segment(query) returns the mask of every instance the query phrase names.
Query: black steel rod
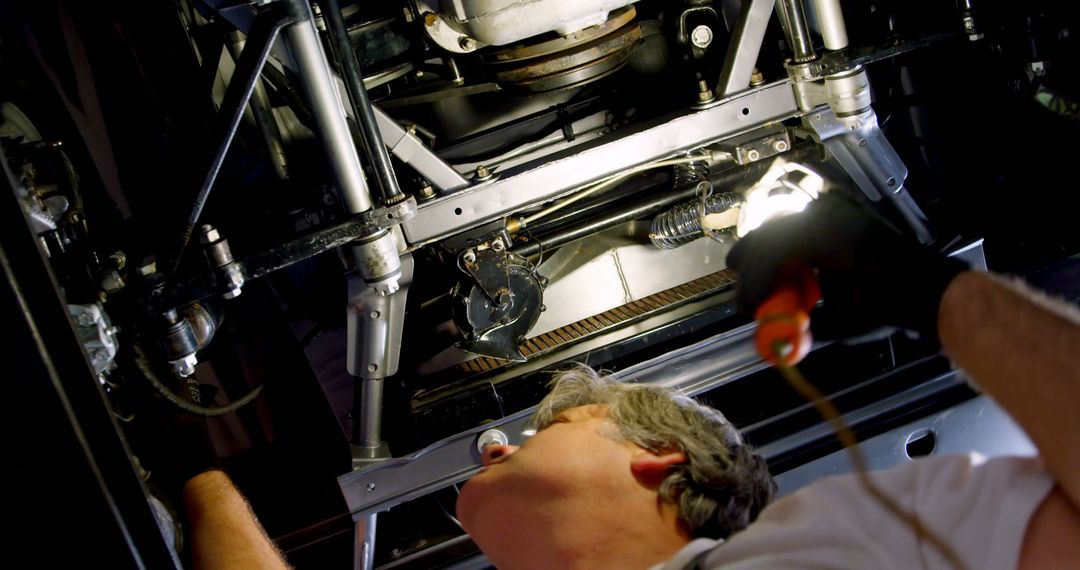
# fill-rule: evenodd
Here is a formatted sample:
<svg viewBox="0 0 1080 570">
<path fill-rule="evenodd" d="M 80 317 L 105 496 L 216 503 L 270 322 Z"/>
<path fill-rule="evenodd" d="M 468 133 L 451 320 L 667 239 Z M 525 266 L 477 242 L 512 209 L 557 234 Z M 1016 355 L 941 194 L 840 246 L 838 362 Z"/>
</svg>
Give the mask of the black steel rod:
<svg viewBox="0 0 1080 570">
<path fill-rule="evenodd" d="M 345 76 L 345 84 L 353 111 L 361 136 L 361 140 L 367 156 L 374 170 L 379 188 L 385 201 L 396 201 L 403 193 L 398 183 L 388 151 L 379 132 L 371 102 L 364 84 L 358 61 L 348 37 L 338 0 L 318 0 L 323 8 L 323 16 L 326 21 L 332 47 Z"/>
<path fill-rule="evenodd" d="M 650 196 L 580 223 L 569 223 L 563 227 L 547 233 L 535 235 L 533 240 L 512 249 L 513 253 L 526 257 L 532 256 L 623 223 L 655 215 L 676 204 L 692 199 L 698 192 L 695 184 L 687 187 Z M 772 160 L 763 160 L 739 167 L 726 170 L 709 177 L 716 190 L 723 192 L 744 189 L 761 178 L 772 164 Z M 786 160 L 812 163 L 822 160 L 823 150 L 815 144 L 809 143 L 796 146 L 783 155 Z M 579 210 L 565 217 L 584 215 Z"/>
<path fill-rule="evenodd" d="M 256 17 L 223 99 L 221 114 L 227 116 L 218 150 L 214 156 L 187 220 L 178 251 L 171 263 L 171 268 L 167 274 L 170 278 L 179 266 L 180 261 L 230 148 L 243 116 L 245 110 L 259 80 L 261 71 L 270 53 L 272 46 L 282 29 L 294 20 L 285 8 L 280 8 L 278 4 L 272 4 Z"/>
<path fill-rule="evenodd" d="M 817 56 L 806 19 L 802 0 L 779 0 L 777 7 L 780 15 L 783 19 L 785 31 L 794 55 L 794 62 L 803 63 L 814 60 Z"/>
</svg>

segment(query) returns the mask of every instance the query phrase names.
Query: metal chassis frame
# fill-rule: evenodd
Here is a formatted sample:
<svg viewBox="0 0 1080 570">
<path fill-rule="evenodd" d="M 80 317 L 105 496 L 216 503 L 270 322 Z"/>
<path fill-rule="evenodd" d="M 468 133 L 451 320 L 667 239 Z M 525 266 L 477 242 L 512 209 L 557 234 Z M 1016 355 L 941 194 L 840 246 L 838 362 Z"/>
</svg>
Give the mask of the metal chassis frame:
<svg viewBox="0 0 1080 570">
<path fill-rule="evenodd" d="M 697 110 L 639 128 L 616 133 L 615 137 L 585 144 L 511 168 L 492 180 L 419 206 L 415 217 L 401 225 L 412 248 L 452 235 L 484 222 L 488 222 L 534 204 L 563 196 L 582 186 L 639 165 L 661 159 L 800 114 L 790 82 L 786 79 L 720 101 L 705 109 Z"/>
</svg>

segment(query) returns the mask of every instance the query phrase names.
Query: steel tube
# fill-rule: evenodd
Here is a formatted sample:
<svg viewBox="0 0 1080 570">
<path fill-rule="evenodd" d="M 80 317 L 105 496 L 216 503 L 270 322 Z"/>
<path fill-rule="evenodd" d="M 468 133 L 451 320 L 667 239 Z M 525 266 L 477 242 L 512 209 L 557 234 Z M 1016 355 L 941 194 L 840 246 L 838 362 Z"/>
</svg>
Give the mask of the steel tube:
<svg viewBox="0 0 1080 570">
<path fill-rule="evenodd" d="M 807 22 L 802 0 L 780 0 L 777 6 L 781 15 L 787 37 L 796 63 L 805 63 L 813 60 L 817 57 Z"/>
<path fill-rule="evenodd" d="M 699 192 L 694 184 L 688 187 L 653 195 L 594 218 L 574 224 L 571 217 L 580 216 L 587 219 L 589 213 L 609 208 L 611 202 L 605 202 L 596 207 L 591 204 L 581 211 L 569 214 L 559 221 L 566 224 L 556 230 L 537 236 L 535 241 L 513 249 L 513 253 L 528 257 L 550 248 L 554 248 L 622 223 L 655 215 L 674 205 L 694 198 Z M 712 185 L 721 191 L 728 191 L 739 187 L 740 183 L 750 183 L 763 176 L 770 161 L 762 161 L 724 171 L 710 177 Z M 797 146 L 784 155 L 785 159 L 795 161 L 815 161 L 821 157 L 821 150 L 814 143 Z M 651 185 L 656 186 L 668 182 L 668 177 L 655 177 Z M 640 183 L 633 179 L 626 184 Z"/>
<path fill-rule="evenodd" d="M 326 20 L 332 47 L 344 74 L 345 85 L 358 126 L 368 159 L 373 169 L 384 200 L 388 202 L 396 201 L 403 193 L 398 183 L 389 154 L 378 130 L 373 107 L 367 92 L 356 56 L 348 37 L 338 0 L 319 0 L 323 7 L 323 15 Z"/>
<path fill-rule="evenodd" d="M 843 14 L 839 0 L 813 0 L 825 46 L 829 50 L 839 50 L 847 47 L 849 43 Z"/>
<path fill-rule="evenodd" d="M 298 2 L 298 9 L 304 11 L 308 17 L 287 27 L 282 35 L 302 77 L 300 83 L 306 94 L 317 133 L 327 155 L 328 165 L 350 213 L 360 213 L 371 208 L 372 204 L 369 191 L 329 67 L 318 38 L 310 8 L 306 3 Z"/>
<path fill-rule="evenodd" d="M 353 424 L 353 441 L 355 445 L 365 448 L 375 449 L 380 447 L 382 442 L 381 433 L 381 426 L 383 391 L 383 381 L 379 379 L 358 379 L 354 388 Z"/>
</svg>

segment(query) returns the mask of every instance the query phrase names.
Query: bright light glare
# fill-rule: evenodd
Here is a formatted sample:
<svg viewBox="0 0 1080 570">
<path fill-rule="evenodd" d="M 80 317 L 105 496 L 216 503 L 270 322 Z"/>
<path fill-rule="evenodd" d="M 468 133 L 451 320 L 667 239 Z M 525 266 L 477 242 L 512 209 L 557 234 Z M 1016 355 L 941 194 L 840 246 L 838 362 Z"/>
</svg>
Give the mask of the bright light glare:
<svg viewBox="0 0 1080 570">
<path fill-rule="evenodd" d="M 786 194 L 776 194 L 770 195 L 764 192 L 748 195 L 746 204 L 742 208 L 742 215 L 736 229 L 738 237 L 742 237 L 771 219 L 803 211 L 812 200 L 811 196 L 804 192 L 799 191 Z"/>
<path fill-rule="evenodd" d="M 800 164 L 777 159 L 760 181 L 745 194 L 746 201 L 740 209 L 736 232 L 737 237 L 741 238 L 770 220 L 803 211 L 824 189 L 824 179 L 814 171 Z"/>
</svg>

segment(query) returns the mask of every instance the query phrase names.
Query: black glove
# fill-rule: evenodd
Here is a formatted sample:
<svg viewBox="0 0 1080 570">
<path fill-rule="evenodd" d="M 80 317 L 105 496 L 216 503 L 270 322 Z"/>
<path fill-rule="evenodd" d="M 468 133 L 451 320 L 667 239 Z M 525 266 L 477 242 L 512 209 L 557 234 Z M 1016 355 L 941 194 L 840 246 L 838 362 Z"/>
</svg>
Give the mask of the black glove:
<svg viewBox="0 0 1080 570">
<path fill-rule="evenodd" d="M 727 257 L 727 265 L 738 273 L 736 300 L 739 311 L 750 315 L 779 285 L 791 280 L 797 268 L 808 266 L 816 269 L 823 302 L 811 315 L 811 329 L 818 338 L 848 338 L 863 335 L 882 326 L 894 326 L 918 332 L 922 336 L 936 340 L 938 309 L 944 291 L 955 276 L 969 268 L 965 263 L 944 256 L 903 236 L 879 216 L 852 200 L 833 194 L 826 194 L 810 204 L 804 212 L 768 222 L 738 242 Z"/>
</svg>

